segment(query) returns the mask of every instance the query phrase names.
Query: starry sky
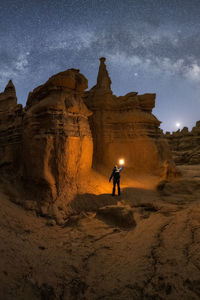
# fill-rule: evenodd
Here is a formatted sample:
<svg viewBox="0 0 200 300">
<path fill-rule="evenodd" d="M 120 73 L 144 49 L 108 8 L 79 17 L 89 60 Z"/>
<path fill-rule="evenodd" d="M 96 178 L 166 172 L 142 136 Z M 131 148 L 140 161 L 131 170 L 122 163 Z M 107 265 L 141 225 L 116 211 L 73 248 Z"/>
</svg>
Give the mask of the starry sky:
<svg viewBox="0 0 200 300">
<path fill-rule="evenodd" d="M 161 129 L 172 131 L 187 126 L 191 129 L 200 118 L 200 0 L 0 0 L 0 88 L 2 92 L 9 79 L 13 80 L 17 90 L 18 102 L 25 105 L 29 91 L 42 84 L 52 75 L 69 68 L 76 68 L 88 78 L 90 88 L 95 84 L 99 65 L 99 57 L 105 56 L 108 71 L 112 80 L 112 89 L 114 94 L 123 95 L 131 91 L 142 93 L 152 92 L 157 94 L 156 105 L 153 112 L 162 123 Z"/>
</svg>

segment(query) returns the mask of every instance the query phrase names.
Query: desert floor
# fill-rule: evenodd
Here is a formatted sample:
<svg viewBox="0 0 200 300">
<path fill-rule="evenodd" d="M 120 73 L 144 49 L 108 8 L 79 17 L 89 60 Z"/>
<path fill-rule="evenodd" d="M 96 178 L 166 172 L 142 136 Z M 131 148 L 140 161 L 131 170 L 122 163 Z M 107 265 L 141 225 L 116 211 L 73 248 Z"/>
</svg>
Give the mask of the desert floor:
<svg viewBox="0 0 200 300">
<path fill-rule="evenodd" d="M 187 300 L 200 299 L 200 165 L 178 167 L 182 172 L 183 176 L 174 182 L 160 186 L 160 190 L 156 190 L 156 178 L 141 178 L 131 184 L 124 185 L 121 196 L 112 197 L 109 193 L 113 185 L 107 185 L 104 193 L 83 193 L 74 200 L 74 205 L 80 205 L 80 213 L 69 218 L 62 226 L 58 225 L 52 220 L 37 216 L 34 212 L 25 210 L 20 206 L 10 201 L 10 195 L 1 188 L 0 199 L 0 299 L 5 300 L 19 299 L 72 300 L 82 299 L 91 300 L 165 299 Z"/>
</svg>

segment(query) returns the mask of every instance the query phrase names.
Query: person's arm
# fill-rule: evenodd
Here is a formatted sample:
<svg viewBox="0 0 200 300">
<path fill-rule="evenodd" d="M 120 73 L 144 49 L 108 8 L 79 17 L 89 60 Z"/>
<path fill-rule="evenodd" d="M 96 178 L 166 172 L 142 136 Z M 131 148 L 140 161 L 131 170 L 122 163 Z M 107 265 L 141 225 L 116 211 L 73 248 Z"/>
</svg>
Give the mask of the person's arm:
<svg viewBox="0 0 200 300">
<path fill-rule="evenodd" d="M 119 172 L 121 172 L 123 168 L 123 166 L 121 166 L 121 169 L 120 167 Z"/>
</svg>

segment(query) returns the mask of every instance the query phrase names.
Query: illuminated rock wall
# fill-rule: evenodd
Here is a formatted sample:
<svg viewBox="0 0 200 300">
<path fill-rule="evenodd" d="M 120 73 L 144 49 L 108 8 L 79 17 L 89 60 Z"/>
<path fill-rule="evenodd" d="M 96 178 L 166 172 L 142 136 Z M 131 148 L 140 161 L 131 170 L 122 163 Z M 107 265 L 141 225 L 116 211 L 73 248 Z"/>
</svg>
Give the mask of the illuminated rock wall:
<svg viewBox="0 0 200 300">
<path fill-rule="evenodd" d="M 47 199 L 55 199 L 59 197 L 65 197 L 67 193 L 76 192 L 76 186 L 82 173 L 86 173 L 91 168 L 92 162 L 93 144 L 90 130 L 88 122 L 88 117 L 91 113 L 82 101 L 81 94 L 84 89 L 87 88 L 87 79 L 76 70 L 67 70 L 66 72 L 60 73 L 52 77 L 43 85 L 33 91 L 29 96 L 25 110 L 23 138 L 23 179 L 31 185 L 34 181 L 35 190 L 43 191 L 43 199 L 46 204 Z"/>
<path fill-rule="evenodd" d="M 91 113 L 82 100 L 82 93 L 87 87 L 87 79 L 77 70 L 71 69 L 51 77 L 45 84 L 40 86 L 30 93 L 27 102 L 26 106 L 23 110 L 21 105 L 17 105 L 16 95 L 9 96 L 9 104 L 7 108 L 5 104 L 0 112 L 1 119 L 0 134 L 1 143 L 0 148 L 1 166 L 9 165 L 21 180 L 24 187 L 27 200 L 33 199 L 37 201 L 37 208 L 47 212 L 56 200 L 64 197 L 66 202 L 77 192 L 77 188 L 80 177 L 91 169 L 93 150 L 93 144 L 88 121 L 88 117 Z M 4 99 L 6 93 L 0 96 Z M 0 108 L 1 106 L 1 97 L 0 99 Z"/>
<path fill-rule="evenodd" d="M 93 113 L 90 118 L 90 125 L 93 137 L 94 145 L 94 151 L 93 164 L 94 168 L 101 170 L 110 169 L 117 163 L 119 158 L 122 157 L 126 160 L 126 168 L 134 169 L 133 173 L 138 172 L 143 173 L 150 172 L 158 175 L 162 173 L 164 160 L 170 160 L 171 158 L 166 140 L 161 136 L 161 132 L 159 126 L 161 122 L 152 114 L 152 110 L 155 105 L 155 100 L 156 94 L 149 94 L 139 95 L 135 92 L 131 92 L 124 96 L 117 97 L 113 95 L 110 86 L 111 81 L 105 67 L 105 58 L 101 58 L 99 71 L 97 79 L 97 83 L 90 91 L 85 93 L 84 100 L 88 107 Z"/>
</svg>

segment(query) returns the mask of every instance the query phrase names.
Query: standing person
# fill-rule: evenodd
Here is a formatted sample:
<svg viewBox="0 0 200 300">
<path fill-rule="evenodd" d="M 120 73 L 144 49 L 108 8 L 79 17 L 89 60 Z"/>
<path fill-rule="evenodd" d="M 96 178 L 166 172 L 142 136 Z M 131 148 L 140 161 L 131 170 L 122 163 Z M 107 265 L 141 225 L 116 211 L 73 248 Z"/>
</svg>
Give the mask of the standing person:
<svg viewBox="0 0 200 300">
<path fill-rule="evenodd" d="M 119 170 L 117 165 L 115 165 L 112 172 L 111 177 L 110 175 L 109 182 L 110 182 L 113 177 L 113 187 L 112 196 L 115 196 L 115 189 L 117 183 L 118 191 L 118 195 L 120 195 L 120 172 L 122 171 L 123 167 L 122 165 L 120 169 L 119 167 Z"/>
</svg>

